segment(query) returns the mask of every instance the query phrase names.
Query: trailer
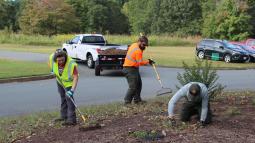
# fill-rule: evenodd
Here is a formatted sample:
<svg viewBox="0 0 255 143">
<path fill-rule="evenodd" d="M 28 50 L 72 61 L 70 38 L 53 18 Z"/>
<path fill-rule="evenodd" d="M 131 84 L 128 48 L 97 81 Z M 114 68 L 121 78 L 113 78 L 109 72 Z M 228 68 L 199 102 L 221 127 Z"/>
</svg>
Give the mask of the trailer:
<svg viewBox="0 0 255 143">
<path fill-rule="evenodd" d="M 114 49 L 109 49 L 105 50 L 99 51 L 99 54 L 97 59 L 95 63 L 95 74 L 96 76 L 100 76 L 100 73 L 104 70 L 110 69 L 114 69 L 118 70 L 123 68 L 123 66 L 125 58 L 127 51 L 128 50 Z"/>
</svg>

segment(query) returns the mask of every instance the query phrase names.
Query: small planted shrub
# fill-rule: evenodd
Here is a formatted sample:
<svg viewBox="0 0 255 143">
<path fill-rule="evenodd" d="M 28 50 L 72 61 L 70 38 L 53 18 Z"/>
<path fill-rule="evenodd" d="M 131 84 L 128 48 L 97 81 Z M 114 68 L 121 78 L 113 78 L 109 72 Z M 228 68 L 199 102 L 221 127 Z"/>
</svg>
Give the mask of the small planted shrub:
<svg viewBox="0 0 255 143">
<path fill-rule="evenodd" d="M 189 65 L 184 62 L 183 61 L 183 66 L 184 72 L 182 73 L 178 73 L 177 78 L 181 86 L 183 86 L 188 83 L 191 82 L 199 82 L 203 83 L 207 86 L 209 94 L 210 100 L 214 99 L 217 95 L 220 95 L 225 87 L 221 84 L 216 82 L 219 78 L 219 76 L 217 74 L 217 70 L 212 67 L 212 62 L 207 60 L 200 60 L 196 58 L 195 57 L 195 62 L 193 65 Z M 177 85 L 178 90 L 181 87 Z"/>
</svg>

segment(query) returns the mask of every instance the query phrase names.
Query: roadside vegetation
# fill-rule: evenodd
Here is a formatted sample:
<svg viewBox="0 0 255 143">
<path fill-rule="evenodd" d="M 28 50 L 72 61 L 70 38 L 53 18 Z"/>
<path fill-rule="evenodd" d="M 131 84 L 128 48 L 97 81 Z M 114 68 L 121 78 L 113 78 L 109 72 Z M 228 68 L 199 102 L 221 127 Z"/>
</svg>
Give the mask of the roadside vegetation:
<svg viewBox="0 0 255 143">
<path fill-rule="evenodd" d="M 24 45 L 45 46 L 60 46 L 67 41 L 72 39 L 75 35 L 76 34 L 67 34 L 57 35 L 49 37 L 50 36 L 36 35 L 31 35 L 19 34 L 11 33 L 3 31 L 1 32 L 0 30 L 0 44 L 15 44 Z M 196 36 L 180 37 L 176 36 L 162 35 L 161 36 L 157 35 L 148 35 L 149 41 L 150 46 L 184 46 L 182 47 L 191 46 L 195 46 L 197 42 L 199 42 L 201 38 L 202 37 Z M 110 35 L 106 34 L 105 36 L 107 40 L 109 43 L 120 44 L 130 44 L 137 41 L 137 39 L 139 36 L 139 34 L 135 35 Z"/>
<path fill-rule="evenodd" d="M 0 73 L 0 79 L 12 78 L 16 77 L 27 76 L 40 75 L 44 75 L 49 74 L 49 69 L 47 63 L 28 62 L 22 61 L 13 60 L 5 59 L 0 59 L 1 70 Z"/>
</svg>

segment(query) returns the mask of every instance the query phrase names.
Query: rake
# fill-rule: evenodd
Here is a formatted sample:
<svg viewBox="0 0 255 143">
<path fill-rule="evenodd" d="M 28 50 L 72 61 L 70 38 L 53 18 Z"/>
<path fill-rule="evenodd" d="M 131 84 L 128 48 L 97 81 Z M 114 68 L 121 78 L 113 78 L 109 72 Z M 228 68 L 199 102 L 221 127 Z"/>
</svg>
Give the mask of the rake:
<svg viewBox="0 0 255 143">
<path fill-rule="evenodd" d="M 158 81 L 161 87 L 161 89 L 157 91 L 157 96 L 164 95 L 165 94 L 172 93 L 172 89 L 170 88 L 166 88 L 164 87 L 160 78 L 160 76 L 155 65 L 156 64 L 152 64 L 152 66 L 156 74 L 157 78 Z"/>
</svg>

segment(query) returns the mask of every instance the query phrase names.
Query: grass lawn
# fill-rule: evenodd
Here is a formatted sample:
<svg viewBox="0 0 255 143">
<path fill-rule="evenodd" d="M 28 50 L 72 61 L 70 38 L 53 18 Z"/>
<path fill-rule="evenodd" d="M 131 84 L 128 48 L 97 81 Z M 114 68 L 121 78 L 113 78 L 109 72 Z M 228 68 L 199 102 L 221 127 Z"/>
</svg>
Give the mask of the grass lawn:
<svg viewBox="0 0 255 143">
<path fill-rule="evenodd" d="M 18 61 L 6 59 L 0 59 L 0 68 L 1 66 L 0 75 L 0 79 L 16 77 L 25 76 L 38 75 L 49 74 L 49 69 L 47 63 L 40 63 L 32 62 Z"/>
<path fill-rule="evenodd" d="M 56 48 L 57 49 L 59 47 L 55 46 L 37 46 L 29 45 L 13 44 L 0 44 L 0 50 L 18 51 L 19 52 L 27 52 L 42 53 L 46 53 L 46 54 L 54 52 Z M 59 49 L 61 47 L 60 45 Z"/>
<path fill-rule="evenodd" d="M 145 59 L 150 57 L 154 59 L 155 60 L 157 65 L 163 66 L 174 67 L 182 67 L 182 63 L 183 61 L 187 63 L 187 64 L 191 64 L 194 62 L 195 54 L 195 47 L 191 47 L 185 46 L 186 47 L 176 46 L 150 46 L 145 50 L 144 57 Z M 0 44 L 0 50 L 8 50 L 17 51 L 30 52 L 43 53 L 47 53 L 47 54 L 51 53 L 57 48 L 59 47 L 55 46 L 35 46 L 27 45 L 7 44 Z M 255 64 L 253 63 L 226 63 L 222 61 L 213 61 L 213 63 L 214 67 L 218 68 L 237 69 L 251 68 L 255 68 Z"/>
<path fill-rule="evenodd" d="M 183 61 L 188 64 L 190 65 L 194 63 L 195 55 L 195 47 L 167 47 L 164 46 L 160 47 L 148 47 L 145 52 L 144 55 L 145 57 L 143 58 L 150 58 L 150 57 L 155 60 L 157 65 L 172 67 L 182 67 L 182 63 Z M 218 68 L 235 69 L 254 68 L 255 68 L 255 64 L 253 63 L 226 63 L 222 61 L 212 61 L 214 67 Z"/>
</svg>

